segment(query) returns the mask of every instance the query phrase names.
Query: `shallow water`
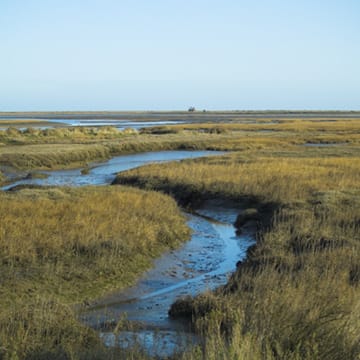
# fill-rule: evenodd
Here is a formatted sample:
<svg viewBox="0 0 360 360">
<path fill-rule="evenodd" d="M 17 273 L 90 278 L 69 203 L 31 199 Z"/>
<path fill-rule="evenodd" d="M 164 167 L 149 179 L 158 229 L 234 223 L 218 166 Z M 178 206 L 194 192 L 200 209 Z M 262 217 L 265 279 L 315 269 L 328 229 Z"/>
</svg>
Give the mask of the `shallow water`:
<svg viewBox="0 0 360 360">
<path fill-rule="evenodd" d="M 96 185 L 102 185 L 111 184 L 118 172 L 124 171 L 151 163 L 172 161 L 177 160 L 223 154 L 222 152 L 212 151 L 182 151 L 170 151 L 150 152 L 116 156 L 109 160 L 104 162 L 95 163 L 91 165 L 89 173 L 84 175 L 81 174 L 82 168 L 66 170 L 52 171 L 43 171 L 39 172 L 49 176 L 45 179 L 23 179 L 16 181 L 1 188 L 3 190 L 7 190 L 14 186 L 24 184 L 30 184 L 56 186 L 73 186 Z"/>
<path fill-rule="evenodd" d="M 43 121 L 50 123 L 54 123 L 54 126 L 48 125 L 44 126 L 43 124 L 29 123 L 29 126 L 21 127 L 20 130 L 24 130 L 28 127 L 40 129 L 47 129 L 55 127 L 55 126 L 64 125 L 72 127 L 76 126 L 85 127 L 94 127 L 111 126 L 116 128 L 120 130 L 123 130 L 127 128 L 138 129 L 155 126 L 172 125 L 186 123 L 186 121 L 176 120 L 152 121 L 135 121 L 125 120 L 93 119 L 40 119 Z M 10 126 L 2 126 L 0 130 L 5 130 Z M 3 118 L 1 119 L 8 120 L 12 120 Z"/>
<path fill-rule="evenodd" d="M 180 124 L 184 121 L 167 120 L 169 121 L 140 121 L 118 120 L 98 119 L 94 120 L 88 119 L 49 119 L 45 121 L 64 124 L 68 126 L 97 126 L 95 127 L 104 126 L 113 126 L 117 128 L 122 130 L 126 128 L 130 128 L 137 129 L 148 127 L 163 125 L 171 125 Z"/>
<path fill-rule="evenodd" d="M 110 331 L 102 331 L 101 335 L 105 343 L 109 346 L 116 346 L 127 347 L 135 343 L 149 353 L 158 356 L 167 356 L 177 351 L 182 351 L 200 340 L 189 330 L 189 325 L 179 320 L 174 320 L 168 316 L 168 311 L 172 303 L 179 298 L 189 295 L 195 295 L 208 290 L 212 290 L 226 283 L 230 273 L 235 270 L 237 261 L 245 259 L 248 247 L 255 243 L 251 232 L 244 232 L 241 236 L 237 236 L 233 224 L 239 212 L 239 208 L 232 208 L 225 204 L 216 203 L 209 201 L 197 210 L 197 214 L 187 214 L 188 224 L 193 232 L 191 239 L 180 248 L 166 253 L 154 262 L 154 267 L 145 274 L 134 286 L 101 299 L 94 305 L 88 308 L 81 316 L 81 320 L 88 325 L 101 330 L 111 323 L 115 323 L 120 319 L 126 319 L 135 322 L 139 329 L 135 331 L 129 331 L 116 334 Z"/>
<path fill-rule="evenodd" d="M 235 270 L 237 261 L 245 259 L 247 248 L 254 242 L 251 234 L 245 234 L 241 236 L 236 235 L 234 226 L 229 223 L 220 222 L 197 215 L 188 214 L 188 224 L 193 231 L 191 240 L 187 242 L 179 249 L 166 253 L 154 262 L 154 267 L 145 274 L 136 285 L 120 292 L 108 296 L 100 300 L 88 311 L 83 319 L 90 325 L 96 327 L 110 319 L 119 318 L 122 314 L 127 313 L 127 319 L 141 322 L 145 321 L 147 325 L 168 326 L 172 322 L 168 317 L 167 312 L 171 304 L 178 298 L 185 295 L 194 295 L 204 291 L 213 289 L 226 282 L 228 274 Z M 239 210 L 234 208 L 230 216 L 235 217 Z M 218 213 L 223 217 L 222 208 L 218 208 Z"/>
<path fill-rule="evenodd" d="M 141 348 L 146 350 L 146 354 L 158 358 L 167 358 L 174 355 L 175 353 L 184 351 L 189 346 L 197 342 L 197 339 L 195 335 L 189 332 L 180 332 L 172 330 L 142 330 L 137 332 L 129 331 L 123 331 L 119 334 L 115 334 L 111 332 L 106 333 L 102 332 L 100 336 L 104 344 L 109 347 L 120 347 L 124 349 L 129 349 L 136 347 L 140 344 Z"/>
</svg>

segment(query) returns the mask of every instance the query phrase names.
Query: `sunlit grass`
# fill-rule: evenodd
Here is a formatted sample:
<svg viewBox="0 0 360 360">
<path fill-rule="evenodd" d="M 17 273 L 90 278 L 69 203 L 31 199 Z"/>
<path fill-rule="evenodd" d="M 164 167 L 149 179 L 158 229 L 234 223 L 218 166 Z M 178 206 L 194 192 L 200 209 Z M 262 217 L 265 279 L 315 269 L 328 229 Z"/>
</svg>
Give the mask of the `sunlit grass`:
<svg viewBox="0 0 360 360">
<path fill-rule="evenodd" d="M 22 169 L 45 168 L 49 169 L 79 166 L 95 160 L 107 159 L 111 156 L 130 152 L 153 151 L 176 149 L 205 149 L 256 152 L 263 151 L 281 151 L 298 152 L 297 146 L 309 143 L 347 145 L 347 147 L 356 146 L 360 143 L 360 123 L 359 119 L 351 120 L 325 121 L 305 120 L 278 120 L 274 123 L 260 119 L 255 123 L 187 124 L 157 127 L 144 129 L 140 134 L 129 129 L 122 131 L 110 126 L 97 128 L 85 127 L 58 128 L 45 130 L 30 128 L 23 131 L 13 128 L 0 132 L 0 164 Z M 322 149 L 323 152 L 336 152 L 340 149 Z M 343 153 L 348 148 L 342 148 Z"/>
<path fill-rule="evenodd" d="M 263 204 L 273 204 L 273 216 L 271 226 L 262 228 L 257 234 L 258 244 L 251 251 L 246 261 L 239 267 L 226 286 L 212 294 L 187 299 L 174 305 L 172 313 L 190 315 L 207 340 L 203 349 L 183 356 L 190 359 L 206 358 L 213 359 L 357 359 L 360 354 L 359 334 L 360 330 L 359 284 L 360 278 L 360 163 L 358 147 L 339 146 L 331 149 L 316 149 L 299 146 L 289 149 L 254 149 L 215 158 L 188 160 L 166 166 L 152 165 L 117 175 L 116 182 L 165 191 L 178 198 L 194 204 L 194 199 L 218 197 L 232 199 L 241 203 L 253 199 L 253 208 Z"/>
<path fill-rule="evenodd" d="M 240 199 L 244 196 L 251 196 L 258 197 L 264 200 L 285 203 L 306 200 L 316 191 L 354 189 L 358 187 L 360 175 L 360 161 L 358 157 L 342 158 L 298 158 L 264 157 L 246 160 L 242 155 L 228 155 L 224 157 L 217 157 L 213 159 L 198 159 L 195 164 L 191 161 L 184 161 L 172 164 L 166 167 L 156 164 L 133 170 L 119 175 L 116 181 L 121 183 L 144 182 L 151 188 L 166 190 L 178 186 L 184 186 L 198 192 L 205 191 L 214 196 L 223 196 Z"/>
<path fill-rule="evenodd" d="M 110 129 L 98 138 L 90 130 L 53 132 L 46 135 L 31 131 L 27 133 L 9 132 L 1 140 L 0 159 L 3 164 L 27 169 L 69 167 L 127 152 L 176 149 L 213 149 L 234 151 L 223 156 L 152 165 L 119 174 L 115 182 L 169 193 L 183 204 L 193 206 L 207 198 L 227 198 L 240 204 L 247 203 L 249 215 L 255 214 L 259 227 L 256 246 L 250 250 L 247 260 L 240 265 L 224 287 L 195 298 L 188 298 L 176 305 L 191 316 L 199 332 L 204 334 L 205 343 L 183 355 L 182 359 L 359 359 L 360 307 L 360 120 L 335 120 L 259 120 L 253 124 L 195 124 L 170 126 L 147 129 L 141 134 L 119 134 Z M 13 194 L 0 194 L 0 258 L 2 277 L 0 301 L 3 307 L 0 323 L 0 353 L 9 358 L 24 357 L 44 358 L 46 353 L 76 358 L 117 358 L 103 349 L 93 332 L 79 325 L 67 304 L 92 298 L 117 286 L 127 286 L 149 265 L 149 260 L 188 236 L 188 231 L 174 201 L 160 194 L 116 187 L 104 188 L 28 190 Z M 258 218 L 271 210 L 270 222 Z M 329 146 L 307 147 L 307 143 L 331 144 Z M 237 223 L 240 227 L 247 218 L 242 214 Z M 141 354 L 134 352 L 127 357 L 142 358 Z"/>
<path fill-rule="evenodd" d="M 230 123 L 223 123 L 220 121 L 217 123 L 204 123 L 182 124 L 178 124 L 170 126 L 155 126 L 157 127 L 143 129 L 143 132 L 148 133 L 155 132 L 162 129 L 166 129 L 176 131 L 184 131 L 184 130 L 201 132 L 216 133 L 222 133 L 228 131 L 273 131 L 312 132 L 321 132 L 325 131 L 328 133 L 335 132 L 336 134 L 355 133 L 359 131 L 360 127 L 360 119 L 316 119 L 275 119 L 269 119 L 241 120 L 238 122 L 234 121 Z"/>
<path fill-rule="evenodd" d="M 130 284 L 146 269 L 151 265 L 151 259 L 161 254 L 164 250 L 177 246 L 189 236 L 189 231 L 175 201 L 165 195 L 133 189 L 101 187 L 100 188 L 25 190 L 15 193 L 0 193 L 0 265 L 1 269 L 0 302 L 2 308 L 0 320 L 0 345 L 5 348 L 8 355 L 15 351 L 19 352 L 19 357 L 28 356 L 43 341 L 43 349 L 49 346 L 55 351 L 54 342 L 64 338 L 69 346 L 67 353 L 82 345 L 70 338 L 79 332 L 85 336 L 89 331 L 83 328 L 76 322 L 73 311 L 65 305 L 90 300 L 115 288 L 119 289 Z M 44 339 L 40 338 L 44 330 Z"/>
</svg>

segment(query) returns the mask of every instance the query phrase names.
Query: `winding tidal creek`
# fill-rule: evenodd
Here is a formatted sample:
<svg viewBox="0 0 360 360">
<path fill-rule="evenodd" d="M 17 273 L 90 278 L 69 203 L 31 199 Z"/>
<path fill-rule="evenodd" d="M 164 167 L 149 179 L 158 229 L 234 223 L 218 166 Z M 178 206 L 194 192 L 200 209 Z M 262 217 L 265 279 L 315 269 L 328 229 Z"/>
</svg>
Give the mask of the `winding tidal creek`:
<svg viewBox="0 0 360 360">
<path fill-rule="evenodd" d="M 96 301 L 78 314 L 82 322 L 98 330 L 101 337 L 107 346 L 119 346 L 125 348 L 137 345 L 150 355 L 160 357 L 166 357 L 181 351 L 201 340 L 192 333 L 189 324 L 170 318 L 168 312 L 171 304 L 181 297 L 198 294 L 225 284 L 230 273 L 235 271 L 237 262 L 245 258 L 248 247 L 254 244 L 253 230 L 244 231 L 238 236 L 233 225 L 241 209 L 223 201 L 214 199 L 205 202 L 191 213 L 186 213 L 188 224 L 192 231 L 191 239 L 178 249 L 167 252 L 154 262 L 154 266 L 142 276 L 134 286 L 111 294 Z M 17 181 L 2 188 L 6 190 L 17 185 L 27 184 L 68 186 L 103 185 L 112 183 L 116 173 L 154 162 L 161 162 L 221 154 L 221 152 L 205 151 L 165 151 L 118 156 L 106 162 L 93 165 L 87 174 L 82 175 L 80 169 L 44 172 L 49 176 L 45 179 L 26 179 Z M 119 319 L 133 324 L 132 330 L 118 332 L 114 330 Z"/>
</svg>

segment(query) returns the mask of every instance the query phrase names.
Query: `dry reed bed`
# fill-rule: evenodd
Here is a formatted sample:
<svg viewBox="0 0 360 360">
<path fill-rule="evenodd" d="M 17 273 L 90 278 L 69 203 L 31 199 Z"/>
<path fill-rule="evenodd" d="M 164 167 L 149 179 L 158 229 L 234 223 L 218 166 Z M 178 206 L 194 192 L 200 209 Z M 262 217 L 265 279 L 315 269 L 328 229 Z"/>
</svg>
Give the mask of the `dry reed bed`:
<svg viewBox="0 0 360 360">
<path fill-rule="evenodd" d="M 151 264 L 151 260 L 167 249 L 177 246 L 189 236 L 189 229 L 174 200 L 164 195 L 133 189 L 107 187 L 91 188 L 76 189 L 54 188 L 39 190 L 23 190 L 16 193 L 0 193 L 0 264 L 1 268 L 0 301 L 2 309 L 0 317 L 0 358 L 31 358 L 33 353 L 47 351 L 49 358 L 61 357 L 72 358 L 72 352 L 86 353 L 93 345 L 101 347 L 94 334 L 77 323 L 73 312 L 66 304 L 92 299 L 112 289 L 129 285 Z"/>
</svg>

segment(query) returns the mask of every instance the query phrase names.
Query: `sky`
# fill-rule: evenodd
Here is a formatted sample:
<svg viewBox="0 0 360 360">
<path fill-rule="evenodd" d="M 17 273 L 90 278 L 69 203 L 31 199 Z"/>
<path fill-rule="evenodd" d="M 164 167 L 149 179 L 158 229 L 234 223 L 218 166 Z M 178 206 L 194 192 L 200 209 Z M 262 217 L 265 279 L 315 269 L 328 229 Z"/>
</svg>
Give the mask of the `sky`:
<svg viewBox="0 0 360 360">
<path fill-rule="evenodd" d="M 113 110 L 187 110 L 191 105 L 197 109 L 218 110 L 262 110 L 273 109 L 332 110 L 360 110 L 360 0 L 350 0 L 164 0 L 0 0 L 0 111 Z"/>
</svg>

